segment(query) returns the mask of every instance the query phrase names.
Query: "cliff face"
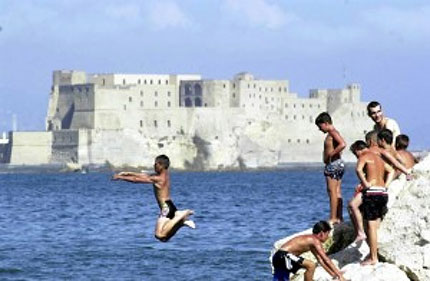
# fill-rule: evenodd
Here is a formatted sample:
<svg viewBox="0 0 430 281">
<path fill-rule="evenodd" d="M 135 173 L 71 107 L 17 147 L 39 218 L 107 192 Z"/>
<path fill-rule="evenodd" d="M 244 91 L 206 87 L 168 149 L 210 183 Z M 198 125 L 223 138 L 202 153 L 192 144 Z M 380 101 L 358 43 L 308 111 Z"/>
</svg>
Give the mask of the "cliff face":
<svg viewBox="0 0 430 281">
<path fill-rule="evenodd" d="M 345 279 L 353 281 L 400 281 L 404 280 L 425 281 L 430 280 L 430 160 L 430 156 L 428 156 L 414 167 L 414 179 L 407 182 L 403 174 L 389 186 L 389 210 L 381 224 L 378 234 L 378 252 L 381 262 L 373 266 L 360 266 L 360 262 L 368 255 L 369 249 L 366 242 L 353 243 L 347 246 L 353 239 L 353 229 L 349 224 L 344 224 L 335 228 L 332 234 L 332 238 L 327 241 L 325 246 L 329 253 L 339 248 L 344 248 L 329 257 L 344 273 Z M 319 281 L 328 281 L 333 279 L 319 265 L 315 271 L 314 280 Z M 276 241 L 272 253 L 286 241 L 295 235 Z M 303 280 L 303 274 L 298 274 L 292 280 Z M 304 253 L 305 257 L 315 260 L 310 253 Z"/>
</svg>

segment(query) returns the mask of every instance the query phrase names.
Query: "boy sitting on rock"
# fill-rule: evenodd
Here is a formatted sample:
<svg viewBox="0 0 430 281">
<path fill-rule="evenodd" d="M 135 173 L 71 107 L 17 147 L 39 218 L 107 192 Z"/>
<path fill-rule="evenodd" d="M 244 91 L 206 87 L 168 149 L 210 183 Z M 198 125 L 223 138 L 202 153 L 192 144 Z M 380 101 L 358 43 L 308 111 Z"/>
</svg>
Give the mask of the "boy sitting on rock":
<svg viewBox="0 0 430 281">
<path fill-rule="evenodd" d="M 320 221 L 315 224 L 312 230 L 313 234 L 301 235 L 295 237 L 283 244 L 277 252 L 272 256 L 272 264 L 274 268 L 274 274 L 273 281 L 285 281 L 290 280 L 289 277 L 290 273 L 294 274 L 301 268 L 305 268 L 304 281 L 312 281 L 316 266 L 314 262 L 298 256 L 310 250 L 324 269 L 336 280 L 345 281 L 343 275 L 326 254 L 321 244 L 328 239 L 331 228 L 330 224 L 325 221 Z"/>
</svg>

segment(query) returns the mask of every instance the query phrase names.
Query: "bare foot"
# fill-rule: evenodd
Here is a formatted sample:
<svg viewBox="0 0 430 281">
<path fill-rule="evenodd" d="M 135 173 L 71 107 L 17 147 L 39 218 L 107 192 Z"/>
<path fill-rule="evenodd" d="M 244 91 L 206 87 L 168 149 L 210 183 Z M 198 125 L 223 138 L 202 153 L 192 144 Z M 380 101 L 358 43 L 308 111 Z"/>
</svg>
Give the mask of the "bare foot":
<svg viewBox="0 0 430 281">
<path fill-rule="evenodd" d="M 341 220 L 337 219 L 333 219 L 335 220 L 328 220 L 328 223 L 332 226 L 337 225 L 335 224 L 340 224 L 341 222 Z"/>
<path fill-rule="evenodd" d="M 357 242 L 365 240 L 367 237 L 365 233 L 363 233 L 359 232 L 357 235 L 355 240 L 353 241 L 356 242 Z"/>
<path fill-rule="evenodd" d="M 369 258 L 366 259 L 360 263 L 361 266 L 372 265 L 374 265 L 378 263 L 380 261 L 376 260 L 373 260 Z"/>
<path fill-rule="evenodd" d="M 184 225 L 189 227 L 193 229 L 197 228 L 196 227 L 195 223 L 193 222 L 195 221 L 189 220 L 185 220 L 183 223 Z"/>
</svg>

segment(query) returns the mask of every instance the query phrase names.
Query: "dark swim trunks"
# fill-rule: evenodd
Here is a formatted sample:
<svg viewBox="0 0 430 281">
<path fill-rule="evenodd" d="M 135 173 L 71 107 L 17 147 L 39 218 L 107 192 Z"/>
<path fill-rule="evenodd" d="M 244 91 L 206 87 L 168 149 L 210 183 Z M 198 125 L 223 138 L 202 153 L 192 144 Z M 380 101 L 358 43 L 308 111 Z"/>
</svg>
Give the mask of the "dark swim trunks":
<svg viewBox="0 0 430 281">
<path fill-rule="evenodd" d="M 344 174 L 345 166 L 344 162 L 342 159 L 338 159 L 326 165 L 324 171 L 324 175 L 336 180 L 341 180 Z"/>
<path fill-rule="evenodd" d="M 360 208 L 363 214 L 363 218 L 367 220 L 375 220 L 379 218 L 383 219 L 388 210 L 387 207 L 388 199 L 388 195 L 386 187 L 371 187 L 362 191 L 363 195 L 363 202 Z"/>
<path fill-rule="evenodd" d="M 165 217 L 171 219 L 175 216 L 175 213 L 177 210 L 176 206 L 173 204 L 172 200 L 167 200 L 162 204 L 160 213 L 159 217 Z"/>
<path fill-rule="evenodd" d="M 279 250 L 272 256 L 272 263 L 274 268 L 273 281 L 288 281 L 290 273 L 295 274 L 299 269 L 303 267 L 302 265 L 304 258 L 302 257 L 298 257 L 286 251 Z"/>
</svg>

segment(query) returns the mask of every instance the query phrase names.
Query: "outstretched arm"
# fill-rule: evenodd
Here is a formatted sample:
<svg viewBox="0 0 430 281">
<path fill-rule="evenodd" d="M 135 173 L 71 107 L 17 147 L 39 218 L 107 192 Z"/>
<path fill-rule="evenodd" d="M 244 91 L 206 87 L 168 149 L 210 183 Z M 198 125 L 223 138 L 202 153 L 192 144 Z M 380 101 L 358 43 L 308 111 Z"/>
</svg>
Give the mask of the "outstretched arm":
<svg viewBox="0 0 430 281">
<path fill-rule="evenodd" d="M 398 169 L 406 175 L 410 174 L 409 173 L 409 172 L 403 164 L 401 163 L 393 156 L 388 152 L 384 150 L 382 150 L 381 153 L 386 160 L 388 160 L 388 162 L 392 164 Z"/>
<path fill-rule="evenodd" d="M 122 180 L 134 183 L 153 183 L 157 182 L 158 177 L 156 176 L 150 175 L 143 173 L 126 172 L 122 172 L 114 175 L 112 179 L 115 180 Z"/>
<path fill-rule="evenodd" d="M 337 277 L 341 280 L 344 280 L 343 276 L 339 269 L 335 266 L 331 260 L 326 254 L 322 247 L 320 242 L 318 240 L 311 249 L 311 251 L 315 256 L 320 264 L 333 278 Z"/>
</svg>

